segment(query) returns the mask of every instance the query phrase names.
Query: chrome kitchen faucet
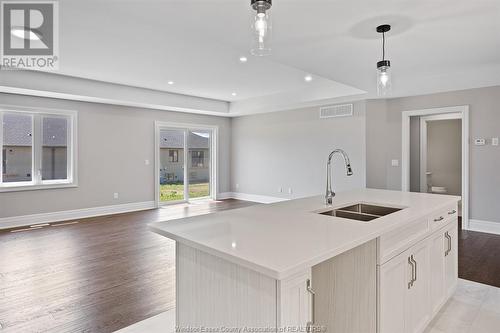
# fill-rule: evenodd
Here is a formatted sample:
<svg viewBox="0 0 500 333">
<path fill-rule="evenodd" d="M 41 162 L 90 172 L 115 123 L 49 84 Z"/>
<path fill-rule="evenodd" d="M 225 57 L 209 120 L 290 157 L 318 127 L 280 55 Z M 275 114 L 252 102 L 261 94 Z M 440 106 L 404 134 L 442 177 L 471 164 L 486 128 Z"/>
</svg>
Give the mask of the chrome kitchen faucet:
<svg viewBox="0 0 500 333">
<path fill-rule="evenodd" d="M 341 149 L 336 149 L 329 154 L 327 165 L 327 178 L 326 189 L 325 200 L 327 205 L 332 205 L 332 201 L 335 194 L 332 189 L 331 165 L 331 161 L 333 156 L 338 153 L 342 155 L 343 156 L 346 167 L 347 176 L 352 176 L 353 172 L 351 167 L 349 158 L 345 151 Z"/>
</svg>

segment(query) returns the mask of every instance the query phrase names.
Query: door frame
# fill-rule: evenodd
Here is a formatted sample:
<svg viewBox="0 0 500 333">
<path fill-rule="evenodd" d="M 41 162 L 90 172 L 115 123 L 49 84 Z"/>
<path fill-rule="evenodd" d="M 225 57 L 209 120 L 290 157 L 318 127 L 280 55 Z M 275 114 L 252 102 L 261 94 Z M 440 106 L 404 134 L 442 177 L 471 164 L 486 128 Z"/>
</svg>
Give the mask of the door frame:
<svg viewBox="0 0 500 333">
<path fill-rule="evenodd" d="M 217 178 L 218 164 L 218 126 L 199 124 L 155 121 L 155 129 L 154 133 L 155 151 L 154 173 L 155 185 L 155 205 L 157 208 L 162 206 L 189 202 L 195 200 L 206 199 L 206 198 L 214 200 L 216 199 L 218 191 L 218 182 Z M 210 193 L 208 197 L 201 198 L 189 199 L 189 176 L 187 164 L 188 158 L 188 149 L 183 149 L 184 153 L 184 162 L 186 165 L 184 168 L 184 200 L 179 200 L 163 203 L 160 200 L 160 186 L 159 182 L 160 174 L 160 145 L 159 138 L 161 129 L 184 130 L 186 131 L 184 140 L 186 148 L 188 144 L 186 135 L 189 130 L 204 130 L 211 131 L 210 150 L 209 177 L 210 189 Z"/>
<path fill-rule="evenodd" d="M 402 169 L 402 191 L 409 192 L 410 176 L 410 117 L 415 116 L 427 116 L 456 113 L 460 114 L 462 121 L 462 196 L 462 229 L 470 229 L 469 214 L 469 162 L 470 158 L 469 153 L 470 148 L 469 145 L 469 105 L 463 105 L 461 106 L 455 106 L 438 108 L 404 111 L 402 113 L 402 161 L 401 165 Z"/>
<path fill-rule="evenodd" d="M 462 113 L 447 113 L 445 114 L 440 114 L 420 117 L 420 192 L 427 192 L 428 188 L 426 171 L 427 167 L 427 123 L 431 121 L 445 120 L 449 120 L 462 119 Z"/>
</svg>

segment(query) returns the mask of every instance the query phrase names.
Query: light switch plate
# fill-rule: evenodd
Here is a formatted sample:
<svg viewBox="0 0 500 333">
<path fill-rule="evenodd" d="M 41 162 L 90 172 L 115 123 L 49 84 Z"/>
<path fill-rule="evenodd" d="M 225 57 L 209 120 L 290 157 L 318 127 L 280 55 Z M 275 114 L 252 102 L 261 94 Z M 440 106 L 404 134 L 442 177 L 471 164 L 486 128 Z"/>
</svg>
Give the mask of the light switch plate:
<svg viewBox="0 0 500 333">
<path fill-rule="evenodd" d="M 492 138 L 491 141 L 492 146 L 498 146 L 499 144 L 499 139 L 497 136 L 496 138 Z"/>
<path fill-rule="evenodd" d="M 391 165 L 394 167 L 398 167 L 399 165 L 399 160 L 395 159 L 394 158 L 391 162 Z"/>
<path fill-rule="evenodd" d="M 475 139 L 474 144 L 477 146 L 482 146 L 486 144 L 486 140 L 484 139 Z"/>
</svg>

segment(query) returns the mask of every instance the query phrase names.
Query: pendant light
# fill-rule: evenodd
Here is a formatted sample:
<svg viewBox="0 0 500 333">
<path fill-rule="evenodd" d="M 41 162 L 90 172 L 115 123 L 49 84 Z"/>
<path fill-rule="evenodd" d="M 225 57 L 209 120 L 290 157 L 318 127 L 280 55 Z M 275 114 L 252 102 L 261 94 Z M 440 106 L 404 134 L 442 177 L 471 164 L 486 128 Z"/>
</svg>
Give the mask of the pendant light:
<svg viewBox="0 0 500 333">
<path fill-rule="evenodd" d="M 391 92 L 391 78 L 390 65 L 390 61 L 385 59 L 385 33 L 391 30 L 391 26 L 386 24 L 385 25 L 381 25 L 376 28 L 377 32 L 382 34 L 382 60 L 377 63 L 377 92 L 379 96 L 384 96 Z"/>
<path fill-rule="evenodd" d="M 251 50 L 251 54 L 257 56 L 263 56 L 270 55 L 271 51 L 270 43 L 271 39 L 271 32 L 272 28 L 271 19 L 269 12 L 272 5 L 272 0 L 251 0 L 251 6 L 255 13 L 252 17 L 251 29 L 253 37 L 253 41 Z"/>
</svg>

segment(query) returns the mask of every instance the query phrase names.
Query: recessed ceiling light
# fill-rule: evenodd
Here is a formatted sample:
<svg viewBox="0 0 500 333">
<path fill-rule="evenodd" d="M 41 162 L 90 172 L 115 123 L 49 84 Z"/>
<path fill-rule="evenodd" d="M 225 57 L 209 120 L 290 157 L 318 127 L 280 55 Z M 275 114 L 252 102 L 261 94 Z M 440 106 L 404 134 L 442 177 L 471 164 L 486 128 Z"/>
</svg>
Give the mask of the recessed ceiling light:
<svg viewBox="0 0 500 333">
<path fill-rule="evenodd" d="M 169 81 L 167 82 L 169 85 L 173 85 L 175 83 L 173 81 Z"/>
<path fill-rule="evenodd" d="M 235 92 L 234 92 L 230 95 L 235 96 L 238 94 Z"/>
<path fill-rule="evenodd" d="M 314 78 L 310 75 L 306 75 L 304 78 L 305 81 L 307 82 L 311 82 L 313 79 Z"/>
<path fill-rule="evenodd" d="M 239 59 L 240 62 L 242 63 L 246 63 L 248 60 L 248 58 L 244 56 L 241 56 Z"/>
</svg>

